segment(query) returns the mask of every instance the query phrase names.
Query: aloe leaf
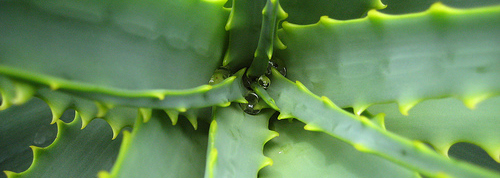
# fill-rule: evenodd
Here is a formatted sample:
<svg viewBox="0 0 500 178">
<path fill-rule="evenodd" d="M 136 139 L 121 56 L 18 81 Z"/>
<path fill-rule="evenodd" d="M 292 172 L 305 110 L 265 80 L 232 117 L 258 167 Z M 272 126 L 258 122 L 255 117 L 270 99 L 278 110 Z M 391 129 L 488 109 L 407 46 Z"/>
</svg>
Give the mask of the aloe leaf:
<svg viewBox="0 0 500 178">
<path fill-rule="evenodd" d="M 56 125 L 50 125 L 51 119 L 51 113 L 49 108 L 41 99 L 33 99 L 21 106 L 15 106 L 1 112 L 0 113 L 0 171 L 8 170 L 18 172 L 25 171 L 30 165 L 33 158 L 31 149 L 28 147 L 32 145 L 44 147 L 50 145 L 56 137 L 57 131 Z M 2 173 L 0 173 L 0 177 L 6 176 Z"/>
<path fill-rule="evenodd" d="M 293 122 L 287 121 L 281 121 L 273 122 L 272 129 L 280 133 L 279 137 L 274 138 L 265 145 L 264 150 L 264 154 L 270 157 L 273 161 L 273 165 L 264 168 L 259 172 L 260 178 L 273 177 L 309 177 L 313 178 L 326 177 L 396 177 L 400 178 L 409 177 L 417 177 L 417 174 L 403 167 L 382 158 L 370 154 L 359 152 L 351 146 L 327 134 L 319 132 L 312 132 L 304 130 L 304 124 L 295 120 Z"/>
<path fill-rule="evenodd" d="M 254 54 L 258 44 L 262 23 L 262 10 L 266 4 L 266 0 L 233 0 L 232 5 L 231 12 L 225 28 L 229 33 L 229 37 L 228 48 L 225 54 L 223 62 L 223 66 L 226 66 L 234 72 L 246 67 L 250 66 L 254 57 Z"/>
<path fill-rule="evenodd" d="M 285 11 L 289 13 L 289 17 L 287 19 L 288 22 L 296 24 L 301 24 L 303 25 L 315 23 L 319 21 L 321 16 L 327 16 L 334 19 L 343 20 L 359 18 L 369 10 L 374 9 L 382 9 L 385 7 L 380 0 L 326 0 L 318 1 L 296 0 L 280 0 L 281 5 Z"/>
<path fill-rule="evenodd" d="M 272 110 L 265 110 L 257 115 L 250 115 L 243 112 L 237 104 L 233 104 L 225 108 L 215 108 L 214 118 L 210 126 L 209 139 L 208 156 L 206 166 L 205 177 L 209 178 L 216 177 L 236 177 L 247 178 L 256 177 L 260 169 L 268 165 L 272 165 L 272 160 L 262 155 L 264 144 L 278 134 L 267 129 L 270 117 L 276 111 Z"/>
<path fill-rule="evenodd" d="M 279 107 L 281 114 L 294 117 L 307 124 L 304 128 L 307 130 L 324 132 L 352 145 L 357 150 L 363 152 L 372 153 L 419 172 L 428 176 L 476 177 L 500 177 L 500 174 L 467 163 L 449 159 L 438 154 L 421 142 L 409 140 L 387 131 L 374 123 L 363 116 L 357 116 L 341 109 L 326 97 L 319 97 L 315 95 L 299 82 L 294 83 L 285 78 L 277 71 L 273 69 L 271 79 L 273 83 L 267 90 L 270 96 L 274 98 L 277 106 Z"/>
<path fill-rule="evenodd" d="M 9 68 L 4 68 L 0 66 L 0 70 L 15 78 L 14 80 L 27 85 L 28 89 L 21 89 L 15 92 L 21 93 L 28 90 L 33 90 L 34 86 L 25 82 L 31 82 L 37 85 L 41 85 L 50 86 L 52 90 L 57 90 L 77 96 L 101 102 L 107 105 L 117 105 L 135 107 L 184 110 L 187 108 L 197 108 L 215 105 L 223 105 L 232 101 L 240 101 L 244 99 L 243 95 L 246 91 L 241 81 L 244 70 L 240 70 L 239 72 L 220 83 L 215 85 L 203 85 L 195 88 L 184 90 L 146 90 L 140 91 L 122 90 L 110 88 L 105 88 L 94 85 L 79 83 L 67 80 L 61 80 L 51 77 L 22 71 Z"/>
<path fill-rule="evenodd" d="M 22 173 L 6 172 L 9 177 L 92 177 L 96 175 L 98 171 L 110 169 L 114 162 L 118 153 L 118 149 L 120 145 L 121 137 L 114 140 L 111 139 L 112 134 L 111 130 L 106 122 L 102 120 L 98 120 L 91 122 L 86 129 L 80 130 L 81 120 L 77 113 L 75 118 L 71 123 L 67 124 L 62 121 L 57 122 L 58 129 L 57 138 L 50 146 L 43 148 L 32 146 L 34 157 L 33 163 L 29 169 Z"/>
<path fill-rule="evenodd" d="M 340 21 L 324 18 L 316 24 L 305 26 L 283 23 L 283 29 L 278 34 L 288 48 L 284 50 L 275 50 L 275 56 L 285 61 L 288 71 L 287 78 L 300 81 L 315 94 L 330 97 L 341 107 L 353 107 L 358 115 L 370 105 L 377 103 L 397 102 L 402 113 L 406 114 L 412 106 L 424 99 L 447 97 L 453 96 L 462 99 L 466 105 L 472 108 L 480 101 L 500 93 L 500 61 L 498 57 L 500 53 L 500 17 L 500 6 L 464 10 L 452 9 L 440 4 L 436 4 L 423 13 L 395 16 L 382 14 L 371 10 L 366 18 L 356 20 Z"/>
<path fill-rule="evenodd" d="M 200 128 L 196 131 L 183 120 L 173 126 L 164 112 L 153 109 L 151 119 L 146 123 L 141 122 L 143 118 L 139 118 L 134 127 L 132 133 L 124 132 L 124 137 L 118 158 L 110 173 L 104 172 L 99 173 L 99 177 L 140 177 L 144 176 L 151 177 L 202 177 L 204 173 L 207 143 L 208 138 L 206 130 Z"/>
<path fill-rule="evenodd" d="M 1 74 L 57 89 L 74 90 L 107 100 L 118 100 L 118 105 L 125 102 L 138 107 L 167 107 L 156 100 L 168 98 L 164 95 L 195 94 L 200 95 L 212 88 L 206 85 L 212 74 L 221 62 L 226 32 L 223 27 L 228 14 L 222 7 L 223 1 L 192 1 L 95 1 L 91 2 L 69 1 L 54 1 L 50 3 L 37 1 L 23 2 L 2 2 L 0 12 L 0 21 L 2 21 L 0 44 L 1 53 L 0 70 Z M 151 97 L 148 104 L 144 104 L 139 101 L 132 103 L 123 100 L 124 97 Z M 211 96 L 215 100 L 207 103 L 209 105 L 228 99 Z M 88 13 L 100 17 L 92 21 L 85 17 Z M 191 105 L 175 107 L 196 107 Z M 86 92 L 97 93 L 93 95 Z"/>
<path fill-rule="evenodd" d="M 262 25 L 257 48 L 254 54 L 254 57 L 247 73 L 250 78 L 256 78 L 262 75 L 267 71 L 269 60 L 271 59 L 273 51 L 274 43 L 279 43 L 282 47 L 282 44 L 276 36 L 276 28 L 279 22 L 287 17 L 287 14 L 284 12 L 279 3 L 279 0 L 268 0 L 262 12 Z"/>
<path fill-rule="evenodd" d="M 500 104 L 500 97 L 495 97 L 478 104 L 477 108 L 473 110 L 466 108 L 459 100 L 452 98 L 432 100 L 427 100 L 416 106 L 411 111 L 408 116 L 404 116 L 393 110 L 397 107 L 392 104 L 376 105 L 368 109 L 373 113 L 385 113 L 386 128 L 388 130 L 411 139 L 420 140 L 431 144 L 439 152 L 448 156 L 448 151 L 453 144 L 459 142 L 467 142 L 475 144 L 483 148 L 494 159 L 500 163 L 500 133 L 497 128 L 500 128 L 500 112 L 498 107 Z"/>
<path fill-rule="evenodd" d="M 407 0 L 403 1 L 399 0 L 383 0 L 383 3 L 387 5 L 387 8 L 381 10 L 381 12 L 392 14 L 402 14 L 419 12 L 424 11 L 434 3 L 436 2 L 440 2 L 448 6 L 456 8 L 470 8 L 488 6 L 496 5 L 500 4 L 499 0 L 459 0 L 461 1 L 453 0 Z"/>
</svg>

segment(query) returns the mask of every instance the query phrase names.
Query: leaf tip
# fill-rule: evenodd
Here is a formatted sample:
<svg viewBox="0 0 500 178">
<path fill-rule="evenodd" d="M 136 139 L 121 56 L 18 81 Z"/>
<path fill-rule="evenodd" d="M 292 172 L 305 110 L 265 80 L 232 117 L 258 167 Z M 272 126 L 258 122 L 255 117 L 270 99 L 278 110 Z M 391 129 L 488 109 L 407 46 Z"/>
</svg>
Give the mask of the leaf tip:
<svg viewBox="0 0 500 178">
<path fill-rule="evenodd" d="M 398 102 L 398 104 L 399 110 L 402 115 L 407 116 L 409 115 L 409 110 L 410 110 L 422 100 L 407 100 L 409 101 L 404 101 Z"/>
<path fill-rule="evenodd" d="M 110 173 L 106 171 L 99 171 L 97 177 L 100 178 L 111 178 L 112 177 Z"/>
<path fill-rule="evenodd" d="M 167 114 L 170 119 L 172 123 L 172 125 L 176 125 L 176 124 L 178 120 L 178 118 L 179 112 L 176 110 L 164 109 L 166 110 L 164 110 L 166 114 Z"/>
<path fill-rule="evenodd" d="M 491 97 L 491 95 L 489 94 L 485 94 L 481 95 L 478 95 L 474 96 L 466 97 L 462 99 L 463 102 L 466 107 L 472 110 L 474 110 L 478 104 L 487 99 Z"/>
<path fill-rule="evenodd" d="M 293 115 L 285 113 L 280 113 L 277 118 L 279 120 L 287 119 L 294 118 L 295 118 Z"/>
<path fill-rule="evenodd" d="M 319 127 L 312 124 L 306 124 L 304 127 L 305 130 L 312 131 L 321 131 L 323 130 Z"/>
<path fill-rule="evenodd" d="M 152 115 L 152 109 L 150 108 L 140 108 L 138 109 L 140 114 L 143 119 L 143 123 L 146 123 L 151 119 Z"/>
</svg>

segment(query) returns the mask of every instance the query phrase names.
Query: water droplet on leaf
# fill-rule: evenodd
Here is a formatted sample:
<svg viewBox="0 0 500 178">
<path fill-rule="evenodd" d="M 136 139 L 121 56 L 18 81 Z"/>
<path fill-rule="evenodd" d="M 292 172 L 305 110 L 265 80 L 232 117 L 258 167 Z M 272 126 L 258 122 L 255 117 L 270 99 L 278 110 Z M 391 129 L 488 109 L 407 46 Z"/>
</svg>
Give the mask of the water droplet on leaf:
<svg viewBox="0 0 500 178">
<path fill-rule="evenodd" d="M 245 97 L 245 99 L 249 102 L 247 103 L 240 103 L 240 106 L 244 112 L 251 115 L 255 115 L 261 112 L 259 111 L 261 110 L 255 109 L 255 107 L 259 101 L 259 96 L 254 92 L 249 92 Z"/>
<path fill-rule="evenodd" d="M 277 58 L 272 58 L 268 63 L 268 68 L 266 74 L 266 75 L 270 75 L 271 73 L 271 68 L 275 68 L 277 70 L 282 74 L 280 75 L 286 76 L 287 72 L 287 70 L 284 63 L 281 59 Z"/>
<path fill-rule="evenodd" d="M 257 80 L 258 84 L 264 88 L 265 89 L 267 89 L 269 86 L 271 82 L 269 78 L 265 75 L 260 76 Z"/>
<path fill-rule="evenodd" d="M 42 126 L 41 126 L 35 134 L 33 141 L 33 143 L 35 146 L 44 147 L 50 145 L 51 141 L 52 142 L 56 135 L 57 129 L 55 128 L 49 127 L 54 125 L 48 125 L 50 126 L 44 125 Z"/>
</svg>

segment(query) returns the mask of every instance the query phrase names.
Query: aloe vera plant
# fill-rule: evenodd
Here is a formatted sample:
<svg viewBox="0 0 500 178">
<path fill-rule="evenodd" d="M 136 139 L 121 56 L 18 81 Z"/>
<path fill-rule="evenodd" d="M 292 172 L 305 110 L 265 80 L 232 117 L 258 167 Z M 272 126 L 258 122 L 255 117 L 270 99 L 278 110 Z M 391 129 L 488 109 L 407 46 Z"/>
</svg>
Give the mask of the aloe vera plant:
<svg viewBox="0 0 500 178">
<path fill-rule="evenodd" d="M 142 1 L 78 0 L 2 0 L 0 4 L 0 88 L 2 99 L 0 117 L 0 168 L 10 177 L 308 177 L 500 177 L 500 107 L 500 2 L 493 0 L 436 1 L 398 0 L 320 0 L 316 1 L 294 0 L 148 0 Z M 489 156 L 479 165 L 447 156 L 451 146 L 460 141 L 478 145 Z"/>
</svg>

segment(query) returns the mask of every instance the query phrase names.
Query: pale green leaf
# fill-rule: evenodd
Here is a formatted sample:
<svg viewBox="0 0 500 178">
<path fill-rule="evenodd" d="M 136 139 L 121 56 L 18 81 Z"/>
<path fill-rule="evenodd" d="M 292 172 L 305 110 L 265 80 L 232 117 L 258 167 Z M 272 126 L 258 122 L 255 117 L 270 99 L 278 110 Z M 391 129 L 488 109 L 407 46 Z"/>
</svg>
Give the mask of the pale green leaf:
<svg viewBox="0 0 500 178">
<path fill-rule="evenodd" d="M 255 178 L 259 170 L 263 167 L 272 164 L 271 160 L 263 155 L 263 147 L 266 142 L 278 134 L 275 132 L 271 132 L 268 128 L 269 119 L 275 110 L 268 110 L 262 111 L 257 115 L 251 115 L 244 113 L 237 103 L 230 106 L 225 108 L 217 107 L 215 110 L 214 119 L 211 124 L 209 142 L 207 163 L 205 174 L 206 178 L 232 177 L 245 178 Z"/>
<path fill-rule="evenodd" d="M 351 146 L 327 134 L 319 132 L 313 132 L 304 130 L 304 124 L 295 120 L 292 122 L 286 120 L 273 122 L 272 129 L 281 134 L 266 144 L 264 151 L 265 155 L 270 157 L 273 161 L 273 165 L 263 168 L 259 174 L 261 178 L 282 177 L 321 178 L 330 178 L 334 177 L 343 178 L 348 177 L 352 178 L 359 177 L 374 178 L 381 177 L 396 177 L 400 178 L 411 177 L 417 177 L 417 174 L 403 167 L 382 158 L 369 154 L 358 151 Z"/>
</svg>

